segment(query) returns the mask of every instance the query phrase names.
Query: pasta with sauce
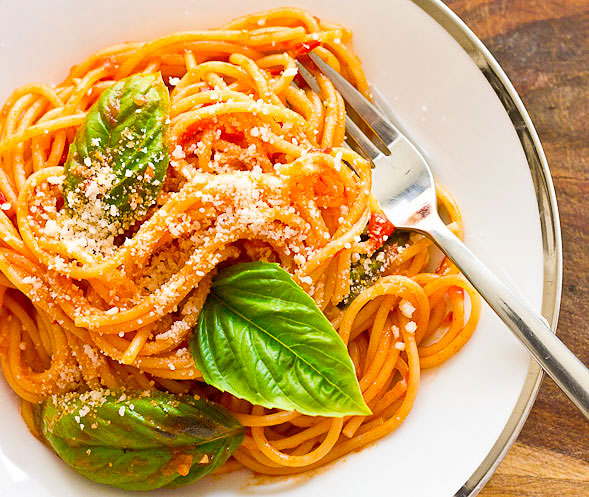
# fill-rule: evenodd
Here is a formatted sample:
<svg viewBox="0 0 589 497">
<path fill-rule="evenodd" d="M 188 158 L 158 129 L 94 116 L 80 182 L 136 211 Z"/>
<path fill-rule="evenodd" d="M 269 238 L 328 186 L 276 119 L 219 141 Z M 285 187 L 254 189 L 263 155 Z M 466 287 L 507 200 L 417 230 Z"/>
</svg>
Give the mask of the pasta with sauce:
<svg viewBox="0 0 589 497">
<path fill-rule="evenodd" d="M 0 356 L 4 378 L 22 400 L 22 415 L 34 434 L 41 435 L 34 407 L 54 398 L 80 391 L 85 398 L 99 398 L 103 391 L 163 392 L 209 400 L 226 408 L 247 431 L 227 462 L 214 469 L 218 474 L 245 467 L 262 474 L 285 475 L 316 468 L 389 434 L 409 415 L 417 394 L 421 370 L 439 365 L 460 350 L 474 332 L 480 312 L 480 297 L 448 259 L 433 264 L 431 241 L 421 236 L 395 232 L 371 194 L 371 164 L 345 145 L 345 103 L 328 79 L 317 72 L 320 94 L 316 94 L 299 79 L 295 58 L 312 49 L 368 97 L 369 89 L 359 60 L 350 49 L 352 32 L 293 8 L 281 8 L 239 18 L 215 30 L 174 33 L 145 43 L 129 43 L 102 50 L 72 68 L 66 80 L 54 87 L 35 83 L 15 90 L 0 112 L 0 239 Z M 261 406 L 205 383 L 192 355 L 190 342 L 199 331 L 199 317 L 219 270 L 249 261 L 276 263 L 311 297 L 347 349 L 368 414 L 326 416 Z M 455 234 L 463 236 L 462 216 L 452 197 L 440 187 L 439 201 Z M 207 465 L 211 455 L 171 457 L 166 471 L 186 476 L 194 464 Z M 110 149 L 100 139 L 108 132 Z"/>
</svg>

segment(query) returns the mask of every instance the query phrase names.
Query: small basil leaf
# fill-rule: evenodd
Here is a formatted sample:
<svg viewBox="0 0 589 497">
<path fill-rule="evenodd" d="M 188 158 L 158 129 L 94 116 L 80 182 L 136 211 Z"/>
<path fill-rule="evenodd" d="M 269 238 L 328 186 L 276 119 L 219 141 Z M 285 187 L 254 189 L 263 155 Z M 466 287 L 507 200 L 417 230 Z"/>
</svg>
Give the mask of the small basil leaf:
<svg viewBox="0 0 589 497">
<path fill-rule="evenodd" d="M 134 392 L 128 393 L 99 391 L 82 394 L 75 393 L 49 399 L 40 406 L 41 433 L 61 458 L 78 473 L 94 481 L 129 490 L 149 490 L 165 486 L 180 486 L 199 479 L 223 464 L 244 439 L 244 429 L 226 409 L 210 402 L 187 396 L 179 396 L 158 392 Z M 185 476 L 178 473 L 178 464 L 184 464 Z"/>
<path fill-rule="evenodd" d="M 409 233 L 397 230 L 391 234 L 383 245 L 370 256 L 365 255 L 361 255 L 359 259 L 351 264 L 350 271 L 350 291 L 341 302 L 340 307 L 344 307 L 348 305 L 365 289 L 373 285 L 381 277 L 381 273 L 386 267 L 386 262 L 389 257 L 381 257 L 380 254 L 389 255 L 391 251 L 396 251 L 399 246 L 403 246 L 409 241 Z"/>
<path fill-rule="evenodd" d="M 198 367 L 207 383 L 257 405 L 296 411 L 309 415 L 338 416 L 371 414 L 364 402 L 346 346 L 312 299 L 293 280 L 288 273 L 276 264 L 253 262 L 238 264 L 221 270 L 214 281 L 209 295 L 199 317 L 198 330 L 191 340 L 191 351 Z"/>
<path fill-rule="evenodd" d="M 168 91 L 159 74 L 141 74 L 132 76 L 118 82 L 104 92 L 89 111 L 85 121 L 80 127 L 70 148 L 65 165 L 64 199 L 69 215 L 86 216 L 91 215 L 90 221 L 97 225 L 102 221 L 114 225 L 119 230 L 124 230 L 145 214 L 160 192 L 167 170 L 169 158 L 169 147 L 167 141 L 169 102 Z"/>
</svg>

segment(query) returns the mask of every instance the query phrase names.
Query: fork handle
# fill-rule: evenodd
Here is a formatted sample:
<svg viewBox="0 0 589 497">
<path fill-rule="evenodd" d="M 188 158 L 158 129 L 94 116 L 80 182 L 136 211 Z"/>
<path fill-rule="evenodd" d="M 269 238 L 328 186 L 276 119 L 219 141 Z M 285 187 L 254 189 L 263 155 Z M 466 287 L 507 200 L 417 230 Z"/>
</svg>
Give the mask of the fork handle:
<svg viewBox="0 0 589 497">
<path fill-rule="evenodd" d="M 589 420 L 589 370 L 560 340 L 551 330 L 543 317 L 537 313 L 510 289 L 457 237 L 438 219 L 421 232 L 430 237 L 434 242 L 456 265 L 484 299 L 529 351 L 540 365 L 558 385 L 585 416 Z M 433 221 L 434 216 L 428 216 L 428 221 Z"/>
</svg>

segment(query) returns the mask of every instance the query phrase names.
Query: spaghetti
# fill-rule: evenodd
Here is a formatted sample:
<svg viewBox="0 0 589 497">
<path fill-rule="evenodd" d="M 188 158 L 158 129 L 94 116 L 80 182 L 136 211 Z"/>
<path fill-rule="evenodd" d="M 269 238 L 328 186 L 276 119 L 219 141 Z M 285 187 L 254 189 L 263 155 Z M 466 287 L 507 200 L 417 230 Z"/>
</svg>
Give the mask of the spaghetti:
<svg viewBox="0 0 589 497">
<path fill-rule="evenodd" d="M 243 444 L 218 473 L 246 467 L 263 474 L 284 475 L 315 468 L 390 434 L 409 415 L 418 392 L 421 370 L 439 365 L 460 350 L 473 333 L 480 314 L 480 298 L 448 259 L 433 265 L 430 241 L 414 234 L 380 252 L 377 280 L 351 299 L 351 268 L 373 255 L 391 233 L 383 229 L 383 216 L 371 192 L 370 163 L 345 146 L 345 106 L 342 98 L 327 78 L 318 73 L 319 95 L 299 81 L 294 57 L 311 48 L 366 95 L 370 94 L 359 60 L 349 49 L 351 34 L 347 29 L 318 19 L 299 9 L 281 8 L 237 19 L 218 29 L 170 34 L 150 42 L 121 44 L 97 53 L 72 68 L 67 78 L 55 87 L 35 83 L 16 89 L 0 112 L 0 303 L 0 358 L 4 377 L 22 401 L 22 416 L 34 432 L 31 407 L 52 395 L 84 389 L 125 388 L 197 394 L 225 405 L 248 431 Z M 363 395 L 373 415 L 341 418 L 314 417 L 255 406 L 204 384 L 187 347 L 218 266 L 250 259 L 280 263 L 311 296 L 347 345 Z M 73 224 L 63 207 L 64 160 L 77 128 L 103 91 L 131 74 L 160 72 L 170 91 L 170 163 L 163 189 L 147 215 L 123 236 L 95 237 Z M 460 237 L 464 234 L 461 213 L 450 195 L 439 188 L 439 201 L 449 218 L 449 227 Z"/>
</svg>

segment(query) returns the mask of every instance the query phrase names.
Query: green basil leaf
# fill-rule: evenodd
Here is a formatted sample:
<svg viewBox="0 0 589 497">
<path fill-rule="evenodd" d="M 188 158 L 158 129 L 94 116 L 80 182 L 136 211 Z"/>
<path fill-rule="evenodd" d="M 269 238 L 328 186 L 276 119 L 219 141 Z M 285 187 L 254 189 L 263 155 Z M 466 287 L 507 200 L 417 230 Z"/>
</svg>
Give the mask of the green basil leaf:
<svg viewBox="0 0 589 497">
<path fill-rule="evenodd" d="M 149 490 L 165 486 L 181 486 L 201 478 L 223 464 L 244 439 L 244 429 L 226 409 L 213 403 L 188 396 L 179 396 L 158 392 L 129 392 L 94 391 L 81 394 L 73 393 L 49 399 L 40 406 L 41 433 L 50 445 L 65 462 L 80 474 L 94 481 L 129 490 Z M 184 457 L 191 465 L 187 475 L 181 477 L 174 465 L 177 457 Z"/>
<path fill-rule="evenodd" d="M 391 234 L 383 245 L 370 256 L 365 255 L 361 255 L 358 261 L 352 263 L 350 270 L 350 291 L 343 299 L 339 307 L 344 307 L 348 305 L 365 289 L 373 285 L 381 276 L 382 271 L 386 269 L 386 262 L 391 251 L 397 252 L 398 247 L 403 246 L 409 241 L 409 233 L 397 230 Z M 384 253 L 386 257 L 378 257 Z"/>
<path fill-rule="evenodd" d="M 167 137 L 169 106 L 169 96 L 168 91 L 159 74 L 141 74 L 131 76 L 118 82 L 104 92 L 89 111 L 85 121 L 79 128 L 71 145 L 65 165 L 64 200 L 70 215 L 85 216 L 91 215 L 89 221 L 97 225 L 101 221 L 112 224 L 120 231 L 127 228 L 146 213 L 159 194 L 167 171 L 169 152 Z"/>
<path fill-rule="evenodd" d="M 199 317 L 198 332 L 193 335 L 190 346 L 197 365 L 207 383 L 257 405 L 295 411 L 309 415 L 337 416 L 370 414 L 370 410 L 364 402 L 346 346 L 312 299 L 293 280 L 288 273 L 276 264 L 254 262 L 238 264 L 221 270 L 214 281 L 209 295 Z"/>
</svg>

